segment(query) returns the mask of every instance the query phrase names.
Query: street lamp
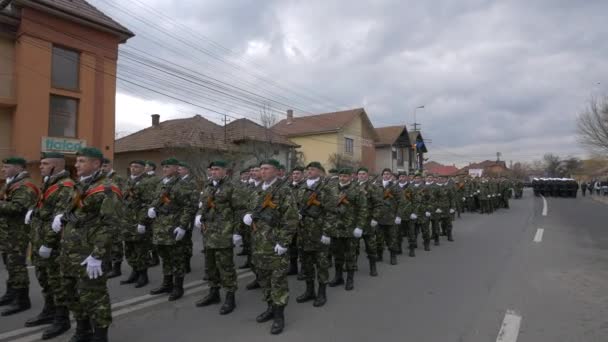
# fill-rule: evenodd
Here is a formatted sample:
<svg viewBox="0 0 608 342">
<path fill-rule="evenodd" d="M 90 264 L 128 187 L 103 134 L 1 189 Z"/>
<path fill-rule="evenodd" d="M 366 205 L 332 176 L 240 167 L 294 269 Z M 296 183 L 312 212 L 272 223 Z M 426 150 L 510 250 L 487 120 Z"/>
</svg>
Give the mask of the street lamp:
<svg viewBox="0 0 608 342">
<path fill-rule="evenodd" d="M 417 107 L 414 109 L 414 131 L 417 131 L 417 127 L 418 125 L 416 121 L 416 115 L 417 109 L 424 109 L 425 107 L 426 106 L 422 105 Z"/>
</svg>

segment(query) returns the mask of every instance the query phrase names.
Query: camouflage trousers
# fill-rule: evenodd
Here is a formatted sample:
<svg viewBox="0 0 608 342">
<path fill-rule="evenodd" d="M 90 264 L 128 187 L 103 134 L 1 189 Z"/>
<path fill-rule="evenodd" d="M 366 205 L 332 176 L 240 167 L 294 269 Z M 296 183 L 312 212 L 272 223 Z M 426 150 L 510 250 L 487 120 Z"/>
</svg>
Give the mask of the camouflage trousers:
<svg viewBox="0 0 608 342">
<path fill-rule="evenodd" d="M 205 262 L 207 269 L 207 274 L 209 278 L 209 284 L 211 288 L 219 288 L 220 286 L 229 292 L 235 292 L 237 289 L 237 276 L 233 256 L 233 248 L 223 248 L 219 249 L 213 248 L 205 248 Z"/>
<path fill-rule="evenodd" d="M 356 271 L 356 250 L 358 249 L 359 239 L 348 237 L 332 237 L 331 242 L 331 252 L 335 259 L 335 266 L 345 266 L 347 271 Z"/>
<path fill-rule="evenodd" d="M 123 261 L 124 255 L 123 243 L 122 238 L 118 237 L 119 238 L 113 238 L 112 244 L 111 247 L 111 259 L 112 263 L 118 263 Z M 121 234 L 114 234 L 114 236 L 118 236 Z"/>
<path fill-rule="evenodd" d="M 263 301 L 274 304 L 274 305 L 283 306 L 287 305 L 289 298 L 289 289 L 287 276 L 289 265 L 289 257 L 287 253 L 281 256 L 272 256 L 270 262 L 260 262 L 263 260 L 269 258 L 267 257 L 261 260 L 254 257 L 254 264 L 256 267 L 256 272 L 257 280 L 263 292 Z"/>
<path fill-rule="evenodd" d="M 480 209 L 481 209 L 480 213 L 486 213 L 488 214 L 492 212 L 491 205 L 491 203 L 489 199 L 480 199 Z"/>
<path fill-rule="evenodd" d="M 423 241 L 430 241 L 431 237 L 431 233 L 429 225 L 429 220 L 425 219 L 422 219 L 418 218 L 415 223 L 415 237 L 416 237 L 414 241 L 417 241 L 418 234 L 422 234 Z"/>
<path fill-rule="evenodd" d="M 452 217 L 444 217 L 439 220 L 441 232 L 442 234 L 446 235 L 450 232 L 452 231 L 453 225 L 452 223 L 453 221 Z"/>
<path fill-rule="evenodd" d="M 26 262 L 26 257 L 29 241 L 25 238 L 21 238 L 17 239 L 9 237 L 8 241 L 6 243 L 6 266 L 8 273 L 7 285 L 11 286 L 14 289 L 21 289 L 29 287 L 29 279 Z"/>
<path fill-rule="evenodd" d="M 136 241 L 125 241 L 124 245 L 125 257 L 130 267 L 135 271 L 141 271 L 147 269 L 151 263 L 151 257 L 150 253 L 152 248 L 150 240 L 138 240 Z"/>
<path fill-rule="evenodd" d="M 180 243 L 173 245 L 156 245 L 157 251 L 162 261 L 162 267 L 163 275 L 167 276 L 171 275 L 177 277 L 183 277 L 185 273 L 185 269 L 187 257 L 187 246 L 184 246 L 183 239 Z"/>
<path fill-rule="evenodd" d="M 401 234 L 403 237 L 407 237 L 408 241 L 408 244 L 410 248 L 414 246 L 415 246 L 416 242 L 415 221 L 407 220 L 403 220 L 399 227 L 400 229 Z"/>
<path fill-rule="evenodd" d="M 251 228 L 243 224 L 242 223 L 239 227 L 239 232 L 242 237 L 242 247 L 248 257 L 251 255 L 251 244 L 252 240 L 251 233 Z"/>
<path fill-rule="evenodd" d="M 34 253 L 32 257 L 35 265 L 35 275 L 42 289 L 43 297 L 46 303 L 53 305 L 60 302 L 66 302 L 66 298 L 59 298 L 62 292 L 61 290 L 61 281 L 60 266 L 57 260 L 57 256 L 52 256 L 48 259 L 42 259 Z"/>
<path fill-rule="evenodd" d="M 60 297 L 68 299 L 66 303 L 58 303 L 58 305 L 62 305 L 66 304 L 76 320 L 85 320 L 90 319 L 96 327 L 106 328 L 112 323 L 112 316 L 110 298 L 107 287 L 105 274 L 96 279 L 89 279 L 83 267 L 82 275 L 78 278 L 74 277 L 63 277 L 61 280 L 62 284 Z"/>
<path fill-rule="evenodd" d="M 376 237 L 377 235 L 377 251 L 378 255 L 382 255 L 384 250 L 385 244 L 389 251 L 393 252 L 397 252 L 399 249 L 399 244 L 400 242 L 399 237 L 399 233 L 397 225 L 385 225 L 379 224 L 378 227 Z"/>
<path fill-rule="evenodd" d="M 189 261 L 193 255 L 193 247 L 192 234 L 192 230 L 187 230 L 186 234 L 183 240 L 178 243 L 178 246 L 180 246 L 185 254 L 185 261 Z"/>
<path fill-rule="evenodd" d="M 378 247 L 377 246 L 377 233 L 375 228 L 371 228 L 371 231 L 363 234 L 363 236 L 359 239 L 357 239 L 356 250 L 356 255 L 359 256 L 359 244 L 360 246 L 359 240 L 363 240 L 364 242 L 365 250 L 368 257 L 370 259 L 376 260 L 377 258 Z"/>
<path fill-rule="evenodd" d="M 314 280 L 317 280 L 319 284 L 327 284 L 329 277 L 329 268 L 330 266 L 328 252 L 329 254 L 329 246 L 323 246 L 320 250 L 316 251 L 302 251 L 301 253 L 303 273 L 306 281 Z M 314 275 L 316 270 L 316 276 Z"/>
</svg>

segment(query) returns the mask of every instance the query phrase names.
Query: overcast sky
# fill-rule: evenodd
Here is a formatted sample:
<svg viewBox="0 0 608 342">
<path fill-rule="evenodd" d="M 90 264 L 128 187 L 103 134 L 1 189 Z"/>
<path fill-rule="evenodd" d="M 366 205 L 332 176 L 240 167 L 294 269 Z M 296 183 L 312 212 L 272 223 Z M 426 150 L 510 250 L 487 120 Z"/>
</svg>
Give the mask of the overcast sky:
<svg viewBox="0 0 608 342">
<path fill-rule="evenodd" d="M 585 157 L 586 153 L 576 142 L 576 118 L 591 96 L 606 95 L 608 88 L 608 26 L 606 20 L 608 1 L 600 0 L 486 1 L 482 0 L 396 1 L 179 0 L 132 0 L 116 3 L 112 0 L 90 0 L 99 8 L 135 32 L 137 37 L 129 41 L 123 49 L 135 48 L 206 74 L 295 108 L 295 116 L 364 106 L 375 126 L 412 123 L 414 107 L 425 105 L 417 111 L 417 121 L 422 124 L 423 136 L 433 142 L 428 144 L 430 160 L 458 164 L 494 158 L 499 151 L 507 161 L 540 159 L 545 152 Z M 117 132 L 131 132 L 149 126 L 149 114 L 158 112 L 162 119 L 191 116 L 196 112 L 219 122 L 219 114 L 119 82 L 117 102 Z M 223 104 L 223 109 L 236 117 L 248 116 L 245 109 Z M 189 98 L 199 98 L 197 93 L 190 93 Z M 260 115 L 250 110 L 251 118 Z M 122 68 L 120 76 L 128 78 Z M 199 105 L 211 100 L 200 99 Z"/>
</svg>

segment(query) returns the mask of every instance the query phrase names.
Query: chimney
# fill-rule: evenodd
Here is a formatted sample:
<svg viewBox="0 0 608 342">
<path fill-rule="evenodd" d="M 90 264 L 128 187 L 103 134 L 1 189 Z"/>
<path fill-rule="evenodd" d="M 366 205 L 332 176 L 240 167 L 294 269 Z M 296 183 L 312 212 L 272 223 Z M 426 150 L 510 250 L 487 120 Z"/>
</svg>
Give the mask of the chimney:
<svg viewBox="0 0 608 342">
<path fill-rule="evenodd" d="M 153 114 L 151 115 L 152 119 L 152 126 L 155 127 L 159 126 L 160 120 L 160 115 L 158 114 Z"/>
<path fill-rule="evenodd" d="M 288 124 L 292 123 L 293 119 L 293 111 L 292 109 L 288 109 L 287 112 L 287 122 Z"/>
</svg>

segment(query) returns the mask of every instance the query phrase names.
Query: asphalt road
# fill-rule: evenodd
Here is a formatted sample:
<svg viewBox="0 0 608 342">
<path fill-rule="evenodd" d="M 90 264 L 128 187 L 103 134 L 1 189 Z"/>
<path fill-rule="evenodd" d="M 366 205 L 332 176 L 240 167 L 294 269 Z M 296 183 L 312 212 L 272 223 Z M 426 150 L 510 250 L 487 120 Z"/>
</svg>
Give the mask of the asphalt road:
<svg viewBox="0 0 608 342">
<path fill-rule="evenodd" d="M 116 279 L 110 283 L 115 319 L 109 335 L 112 341 L 245 341 L 249 342 L 275 340 L 300 341 L 457 341 L 476 342 L 499 341 L 503 342 L 608 341 L 608 228 L 605 224 L 607 205 L 587 198 L 570 199 L 546 198 L 545 217 L 543 198 L 534 198 L 528 190 L 523 200 L 511 200 L 511 209 L 499 211 L 491 215 L 467 214 L 455 222 L 455 243 L 444 241 L 430 252 L 419 251 L 416 258 L 401 257 L 397 266 L 379 265 L 379 278 L 369 278 L 366 258 L 361 258 L 355 280 L 355 291 L 347 292 L 340 288 L 328 289 L 328 303 L 322 308 L 314 308 L 311 303 L 295 304 L 295 297 L 303 291 L 303 283 L 290 276 L 291 299 L 286 311 L 286 330 L 278 337 L 269 335 L 270 323 L 257 324 L 254 317 L 266 308 L 259 291 L 246 291 L 243 286 L 252 279 L 250 272 L 241 274 L 235 312 L 227 316 L 218 315 L 219 306 L 196 308 L 193 303 L 208 292 L 204 284 L 192 284 L 184 298 L 175 303 L 168 303 L 165 297 L 146 297 L 147 290 L 159 283 L 159 268 L 152 270 L 153 284 L 143 292 L 120 285 Z M 40 334 L 37 330 L 23 329 L 23 321 L 40 310 L 42 300 L 35 285 L 32 289 L 33 310 L 11 317 L 0 317 L 0 341 L 37 341 Z M 194 272 L 187 278 L 186 283 L 198 281 L 202 273 L 200 246 L 195 246 Z M 69 333 L 56 341 L 67 341 L 73 332 Z M 1 270 L 0 281 L 4 281 L 7 272 Z"/>
</svg>

